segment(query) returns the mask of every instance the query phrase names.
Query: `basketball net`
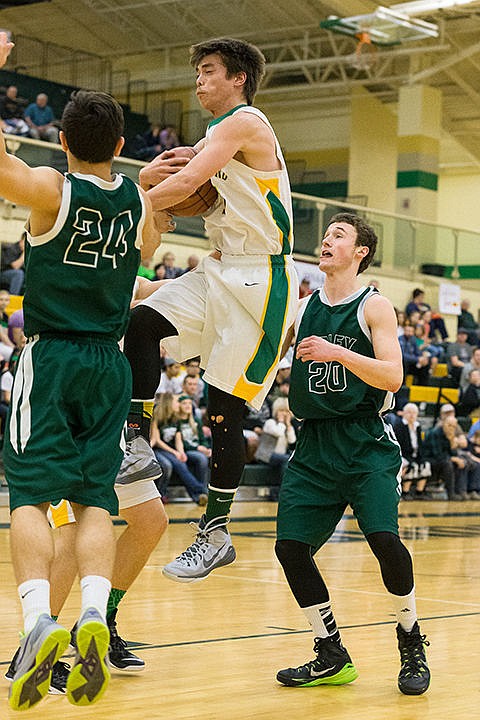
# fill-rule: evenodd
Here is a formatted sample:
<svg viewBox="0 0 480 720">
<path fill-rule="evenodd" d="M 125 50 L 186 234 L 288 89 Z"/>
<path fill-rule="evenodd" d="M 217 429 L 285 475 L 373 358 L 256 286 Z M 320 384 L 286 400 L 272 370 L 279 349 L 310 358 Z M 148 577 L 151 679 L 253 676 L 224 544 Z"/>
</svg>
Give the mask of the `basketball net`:
<svg viewBox="0 0 480 720">
<path fill-rule="evenodd" d="M 376 63 L 376 48 L 372 41 L 368 30 L 363 29 L 355 35 L 358 41 L 355 51 L 353 55 L 351 64 L 355 69 L 362 70 L 368 70 Z"/>
</svg>

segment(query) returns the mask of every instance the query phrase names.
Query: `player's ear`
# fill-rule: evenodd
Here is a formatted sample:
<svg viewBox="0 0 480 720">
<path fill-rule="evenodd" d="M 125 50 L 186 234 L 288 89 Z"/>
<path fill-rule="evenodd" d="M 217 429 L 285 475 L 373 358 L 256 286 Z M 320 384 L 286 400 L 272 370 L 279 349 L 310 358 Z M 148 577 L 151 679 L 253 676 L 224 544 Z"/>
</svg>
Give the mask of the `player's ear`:
<svg viewBox="0 0 480 720">
<path fill-rule="evenodd" d="M 358 256 L 364 258 L 362 257 L 366 257 L 369 253 L 369 249 L 368 246 L 357 246 L 355 251 Z"/>
<path fill-rule="evenodd" d="M 243 71 L 236 73 L 235 78 L 235 83 L 237 86 L 241 86 L 245 85 L 247 78 L 247 74 Z"/>
<path fill-rule="evenodd" d="M 66 153 L 68 149 L 68 145 L 67 144 L 65 135 L 63 131 L 61 130 L 60 129 L 59 136 L 60 143 L 64 152 Z"/>
<path fill-rule="evenodd" d="M 120 155 L 121 151 L 122 150 L 125 143 L 125 139 L 124 137 L 120 137 L 116 145 L 114 152 L 114 157 L 116 157 Z"/>
</svg>

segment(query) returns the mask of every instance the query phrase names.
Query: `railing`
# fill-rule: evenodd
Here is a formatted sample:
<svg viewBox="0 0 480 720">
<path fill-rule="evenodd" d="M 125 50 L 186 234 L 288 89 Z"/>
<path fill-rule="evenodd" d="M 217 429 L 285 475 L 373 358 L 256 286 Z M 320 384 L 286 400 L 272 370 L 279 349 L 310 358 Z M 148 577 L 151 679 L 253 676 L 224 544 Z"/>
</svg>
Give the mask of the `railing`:
<svg viewBox="0 0 480 720">
<path fill-rule="evenodd" d="M 317 256 L 324 230 L 330 219 L 335 213 L 346 210 L 358 213 L 375 228 L 379 239 L 379 247 L 374 264 L 388 271 L 400 272 L 403 277 L 412 277 L 421 272 L 457 279 L 471 277 L 480 278 L 480 234 L 464 228 L 444 226 L 436 223 L 340 201 L 293 193 L 294 209 L 295 253 L 304 260 L 312 260 Z M 60 146 L 26 138 L 20 138 L 6 135 L 7 149 L 32 166 L 46 165 L 54 167 L 63 173 L 66 169 L 66 158 Z M 179 233 L 205 238 L 202 218 L 177 218 L 177 228 Z M 124 157 L 114 160 L 114 169 L 136 180 L 140 169 L 145 163 Z"/>
</svg>

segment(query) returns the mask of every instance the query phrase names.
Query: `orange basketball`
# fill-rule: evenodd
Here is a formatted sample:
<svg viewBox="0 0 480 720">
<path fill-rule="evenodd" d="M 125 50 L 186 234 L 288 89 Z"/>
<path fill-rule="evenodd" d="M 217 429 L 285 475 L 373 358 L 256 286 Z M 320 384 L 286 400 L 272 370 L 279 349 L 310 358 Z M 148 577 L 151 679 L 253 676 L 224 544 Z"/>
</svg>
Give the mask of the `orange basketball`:
<svg viewBox="0 0 480 720">
<path fill-rule="evenodd" d="M 208 211 L 216 201 L 218 194 L 212 183 L 208 180 L 193 193 L 178 204 L 166 209 L 174 215 L 188 217 L 201 215 Z M 185 146 L 186 147 L 177 147 L 172 150 L 177 157 L 187 157 L 191 159 L 196 154 L 193 148 Z"/>
</svg>

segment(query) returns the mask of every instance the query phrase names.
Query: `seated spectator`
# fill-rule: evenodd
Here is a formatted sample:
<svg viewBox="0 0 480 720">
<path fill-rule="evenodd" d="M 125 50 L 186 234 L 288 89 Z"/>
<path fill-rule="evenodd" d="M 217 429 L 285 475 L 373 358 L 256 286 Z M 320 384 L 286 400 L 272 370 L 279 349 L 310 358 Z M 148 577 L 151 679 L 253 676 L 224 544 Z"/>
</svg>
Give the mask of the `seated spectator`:
<svg viewBox="0 0 480 720">
<path fill-rule="evenodd" d="M 439 312 L 432 308 L 431 312 L 431 316 L 429 320 L 429 336 L 434 344 L 439 344 L 446 341 L 448 337 L 448 332 L 443 318 Z"/>
<path fill-rule="evenodd" d="M 472 438 L 468 442 L 467 448 L 472 465 L 468 473 L 468 485 L 467 490 L 469 494 L 469 499 L 474 500 L 480 500 L 480 431 L 478 430 L 473 433 Z"/>
<path fill-rule="evenodd" d="M 472 439 L 477 431 L 480 431 L 480 418 L 473 423 L 468 431 L 467 435 L 467 439 L 470 440 Z"/>
<path fill-rule="evenodd" d="M 24 114 L 25 120 L 29 128 L 29 133 L 32 138 L 54 143 L 58 143 L 59 133 L 59 129 L 52 109 L 48 103 L 48 96 L 44 93 L 39 93 L 36 97 L 36 101 L 28 105 Z"/>
<path fill-rule="evenodd" d="M 412 298 L 406 306 L 405 312 L 408 318 L 415 311 L 420 313 L 420 315 L 427 310 L 431 309 L 429 304 L 425 303 L 425 294 L 423 290 L 419 288 L 415 288 L 412 293 Z"/>
<path fill-rule="evenodd" d="M 29 136 L 29 128 L 27 123 L 24 118 L 24 109 L 27 102 L 18 97 L 18 90 L 16 86 L 12 85 L 7 87 L 5 95 L 0 98 L 0 127 L 4 133 L 25 136 Z"/>
<path fill-rule="evenodd" d="M 426 353 L 430 358 L 430 364 L 429 369 L 430 373 L 432 375 L 438 363 L 439 356 L 443 351 L 443 349 L 433 345 L 428 336 L 427 329 L 422 321 L 416 324 L 414 330 L 414 334 L 418 349 L 421 354 Z"/>
<path fill-rule="evenodd" d="M 203 487 L 203 492 L 207 492 L 209 477 L 209 460 L 211 456 L 211 449 L 209 445 L 209 441 L 206 437 L 203 430 L 202 423 L 196 419 L 193 410 L 193 406 L 192 399 L 186 395 L 181 395 L 178 399 L 179 403 L 179 407 L 177 415 L 178 422 L 177 426 L 182 438 L 184 450 L 187 456 L 187 466 Z"/>
<path fill-rule="evenodd" d="M 404 334 L 404 327 L 406 323 L 406 315 L 404 311 L 398 310 L 396 307 L 395 310 L 397 318 L 397 333 L 398 337 L 399 337 Z"/>
<path fill-rule="evenodd" d="M 21 295 L 23 292 L 25 275 L 24 268 L 25 233 L 23 233 L 18 242 L 12 243 L 2 243 L 0 261 L 0 270 L 2 282 L 8 284 L 8 291 L 13 295 Z"/>
<path fill-rule="evenodd" d="M 8 316 L 5 311 L 10 302 L 10 295 L 8 291 L 4 289 L 0 289 L 0 361 L 2 357 L 7 364 L 14 348 L 14 344 L 10 339 L 8 335 Z"/>
<path fill-rule="evenodd" d="M 166 392 L 170 392 L 176 395 L 180 395 L 182 391 L 183 376 L 181 364 L 176 361 L 172 358 L 165 358 L 164 363 L 164 371 L 162 371 L 159 385 L 156 391 L 156 397 Z"/>
<path fill-rule="evenodd" d="M 473 351 L 470 361 L 466 363 L 462 369 L 460 377 L 460 382 L 459 386 L 462 393 L 465 390 L 469 383 L 469 378 L 471 370 L 480 370 L 480 347 L 476 347 Z"/>
<path fill-rule="evenodd" d="M 150 161 L 159 155 L 164 149 L 162 146 L 160 139 L 160 126 L 157 124 L 152 124 L 146 132 L 136 137 L 135 142 L 135 148 L 133 152 L 135 158 L 146 162 Z"/>
<path fill-rule="evenodd" d="M 259 410 L 256 410 L 252 407 L 246 404 L 245 407 L 245 416 L 243 422 L 243 434 L 245 439 L 246 449 L 246 462 L 249 463 L 253 462 L 255 458 L 255 453 L 258 447 L 259 442 L 259 438 L 262 432 L 263 427 L 267 419 L 271 418 L 271 412 L 269 403 L 266 399 Z"/>
<path fill-rule="evenodd" d="M 449 500 L 464 500 L 467 485 L 466 462 L 458 453 L 457 422 L 454 415 L 448 414 L 433 428 L 427 431 L 424 444 L 424 459 L 430 463 L 433 481 L 440 485 L 440 481 L 443 480 Z"/>
<path fill-rule="evenodd" d="M 430 373 L 431 359 L 427 352 L 420 352 L 414 334 L 414 327 L 410 325 L 405 325 L 403 334 L 399 338 L 399 343 L 401 348 L 404 372 L 404 383 L 406 375 L 413 375 L 413 382 L 418 385 L 427 385 Z"/>
<path fill-rule="evenodd" d="M 430 463 L 424 459 L 422 432 L 418 417 L 419 410 L 417 405 L 413 403 L 408 403 L 404 406 L 402 417 L 394 423 L 393 428 L 400 447 L 402 458 L 402 500 L 422 500 L 431 498 L 425 491 L 426 482 L 431 476 Z"/>
<path fill-rule="evenodd" d="M 183 273 L 186 273 L 194 270 L 198 267 L 200 260 L 200 259 L 197 255 L 193 254 L 187 258 L 187 263 Z"/>
<path fill-rule="evenodd" d="M 181 396 L 187 396 L 191 399 L 193 412 L 197 421 L 202 422 L 203 420 L 203 415 L 199 405 L 201 396 L 199 388 L 200 378 L 194 375 L 184 374 L 182 382 L 182 389 Z"/>
<path fill-rule="evenodd" d="M 312 294 L 312 290 L 310 286 L 310 281 L 308 277 L 304 277 L 301 281 L 299 285 L 299 299 L 301 299 L 308 296 Z"/>
<path fill-rule="evenodd" d="M 292 415 L 286 398 L 277 398 L 272 405 L 272 417 L 266 420 L 259 438 L 258 447 L 255 454 L 255 460 L 278 469 L 278 486 L 271 489 L 270 499 L 278 500 L 278 488 L 281 484 L 290 456 L 296 442 L 296 434 L 292 422 Z"/>
<path fill-rule="evenodd" d="M 456 341 L 448 344 L 446 351 L 446 356 L 448 371 L 456 387 L 459 387 L 461 373 L 466 363 L 470 362 L 474 348 L 467 343 L 468 333 L 464 328 L 460 327 L 457 332 L 457 336 Z"/>
<path fill-rule="evenodd" d="M 178 277 L 183 274 L 182 268 L 175 266 L 175 262 L 176 258 L 173 252 L 166 252 L 162 258 L 162 262 L 165 267 L 165 279 L 174 279 Z"/>
<path fill-rule="evenodd" d="M 176 128 L 172 125 L 167 125 L 159 132 L 159 139 L 162 150 L 169 150 L 180 146 L 180 140 Z"/>
<path fill-rule="evenodd" d="M 462 416 L 477 415 L 480 411 L 480 369 L 471 369 L 469 376 L 469 383 L 465 389 L 466 390 L 461 391 L 460 400 L 457 406 L 457 412 L 458 416 Z"/>
<path fill-rule="evenodd" d="M 476 322 L 473 315 L 470 311 L 470 300 L 464 298 L 461 302 L 461 312 L 458 318 L 458 328 L 462 327 L 468 331 L 468 343 L 474 346 L 478 345 L 480 341 L 480 324 Z"/>
<path fill-rule="evenodd" d="M 184 364 L 186 374 L 185 375 L 183 381 L 185 390 L 185 381 L 188 376 L 196 379 L 195 390 L 193 394 L 197 408 L 205 407 L 205 394 L 206 382 L 201 378 L 202 372 L 200 365 L 200 357 L 195 357 L 187 360 Z M 187 390 L 185 394 L 192 395 L 192 393 Z"/>
<path fill-rule="evenodd" d="M 162 263 L 157 263 L 154 267 L 154 273 L 155 275 L 153 279 L 156 280 L 162 280 L 166 279 L 166 269 L 164 264 Z"/>
<path fill-rule="evenodd" d="M 178 399 L 170 392 L 165 392 L 160 397 L 159 401 L 154 408 L 151 429 L 150 443 L 159 462 L 169 464 L 175 473 L 184 485 L 192 500 L 201 506 L 206 505 L 207 495 L 202 483 L 192 474 L 187 465 L 187 456 L 183 447 L 182 436 L 178 426 L 178 412 L 179 406 Z M 162 495 L 167 493 L 167 488 L 163 488 Z"/>
</svg>

